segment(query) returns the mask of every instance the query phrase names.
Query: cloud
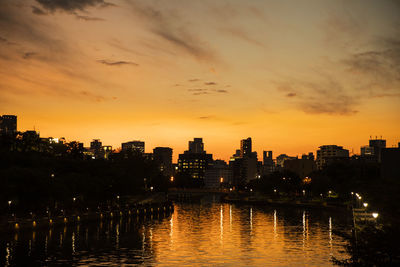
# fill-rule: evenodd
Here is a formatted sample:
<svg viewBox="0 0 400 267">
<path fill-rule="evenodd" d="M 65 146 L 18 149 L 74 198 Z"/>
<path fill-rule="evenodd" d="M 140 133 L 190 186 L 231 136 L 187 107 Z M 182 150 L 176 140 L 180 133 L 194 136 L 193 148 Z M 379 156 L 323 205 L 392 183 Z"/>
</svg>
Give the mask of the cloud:
<svg viewBox="0 0 400 267">
<path fill-rule="evenodd" d="M 130 65 L 139 66 L 139 64 L 135 63 L 136 62 L 126 61 L 118 61 L 102 60 L 98 60 L 99 63 L 110 66 L 115 66 Z"/>
<path fill-rule="evenodd" d="M 240 39 L 254 45 L 261 47 L 265 47 L 265 44 L 257 40 L 249 35 L 248 33 L 241 29 L 237 27 L 231 27 L 227 28 L 223 28 L 220 30 L 224 33 L 228 34 L 233 37 Z"/>
<path fill-rule="evenodd" d="M 75 12 L 75 17 L 78 19 L 86 21 L 105 21 L 104 19 L 96 17 L 92 17 L 84 15 L 80 15 L 76 13 Z"/>
<path fill-rule="evenodd" d="M 294 97 L 298 94 L 292 92 L 287 94 L 286 93 L 286 97 Z"/>
<path fill-rule="evenodd" d="M 209 86 L 216 85 L 218 84 L 215 82 L 205 82 L 204 84 Z"/>
<path fill-rule="evenodd" d="M 35 6 L 32 6 L 32 13 L 36 14 L 37 15 L 47 15 L 48 13 L 39 8 Z"/>
<path fill-rule="evenodd" d="M 63 11 L 72 13 L 75 11 L 86 11 L 87 8 L 94 7 L 104 7 L 115 6 L 114 4 L 107 2 L 103 0 L 36 0 L 42 7 L 43 8 L 51 12 L 59 11 Z"/>
<path fill-rule="evenodd" d="M 29 59 L 34 56 L 38 54 L 35 52 L 27 52 L 23 54 L 22 58 L 25 59 Z"/>
<path fill-rule="evenodd" d="M 199 88 L 195 88 L 193 89 L 189 89 L 187 90 L 193 94 L 191 95 L 206 95 L 216 93 L 228 93 L 228 91 L 224 89 L 217 89 Z"/>
<path fill-rule="evenodd" d="M 194 57 L 199 60 L 212 61 L 217 61 L 217 57 L 215 52 L 208 44 L 208 43 L 200 39 L 196 33 L 191 32 L 189 27 L 186 26 L 187 22 L 183 21 L 176 10 L 168 12 L 166 8 L 163 9 L 152 6 L 147 1 L 147 3 L 139 1 L 130 1 L 129 3 L 132 7 L 133 12 L 145 23 L 149 31 L 163 41 L 168 43 L 173 47 Z"/>
<path fill-rule="evenodd" d="M 312 82 L 295 80 L 291 80 L 279 83 L 277 87 L 278 91 L 284 92 L 286 97 L 293 99 L 293 104 L 299 109 L 308 114 L 318 114 L 341 115 L 353 115 L 357 113 L 356 107 L 359 105 L 359 96 L 351 94 L 343 88 L 342 84 L 331 77 L 327 75 L 321 75 L 320 80 Z"/>
<path fill-rule="evenodd" d="M 106 100 L 107 100 L 107 98 L 103 96 L 89 92 L 87 91 L 83 90 L 79 92 L 81 95 L 89 98 L 97 102 L 102 102 Z M 114 97 L 111 99 L 115 100 L 116 98 Z"/>
<path fill-rule="evenodd" d="M 203 120 L 211 119 L 215 117 L 213 116 L 200 116 L 202 117 L 198 117 L 198 119 Z"/>
<path fill-rule="evenodd" d="M 362 76 L 363 80 L 368 83 L 368 87 L 374 90 L 400 90 L 400 39 L 390 38 L 381 41 L 380 47 L 375 49 L 353 54 L 348 58 L 343 60 L 342 62 L 348 70 L 354 75 Z"/>
</svg>

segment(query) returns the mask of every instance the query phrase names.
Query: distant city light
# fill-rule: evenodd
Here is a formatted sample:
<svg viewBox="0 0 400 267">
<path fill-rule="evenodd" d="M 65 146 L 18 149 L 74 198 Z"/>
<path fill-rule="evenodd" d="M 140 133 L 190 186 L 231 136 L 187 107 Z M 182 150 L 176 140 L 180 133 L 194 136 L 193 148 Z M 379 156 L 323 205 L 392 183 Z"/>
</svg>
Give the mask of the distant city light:
<svg viewBox="0 0 400 267">
<path fill-rule="evenodd" d="M 372 215 L 375 219 L 380 215 L 378 213 L 372 213 Z"/>
<path fill-rule="evenodd" d="M 171 182 L 175 181 L 174 180 L 174 176 L 171 176 L 170 179 Z"/>
<path fill-rule="evenodd" d="M 224 180 L 222 176 L 220 179 L 220 183 L 223 183 Z"/>
<path fill-rule="evenodd" d="M 368 203 L 363 203 L 363 205 L 366 209 L 368 207 Z"/>
</svg>

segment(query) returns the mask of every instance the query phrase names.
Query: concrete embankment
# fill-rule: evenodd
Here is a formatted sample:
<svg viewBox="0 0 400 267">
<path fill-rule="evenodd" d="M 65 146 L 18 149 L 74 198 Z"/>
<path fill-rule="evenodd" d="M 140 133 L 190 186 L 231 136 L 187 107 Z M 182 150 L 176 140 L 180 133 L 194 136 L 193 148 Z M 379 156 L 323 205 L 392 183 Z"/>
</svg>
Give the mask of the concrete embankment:
<svg viewBox="0 0 400 267">
<path fill-rule="evenodd" d="M 105 210 L 99 210 L 91 212 L 81 212 L 69 213 L 69 215 L 64 215 L 30 218 L 6 217 L 1 220 L 0 225 L 0 232 L 7 233 L 14 231 L 37 229 L 70 225 L 87 222 L 91 222 L 114 219 L 124 217 L 142 217 L 160 215 L 167 216 L 173 212 L 174 208 L 172 201 L 152 202 L 151 203 L 149 198 L 148 200 L 132 205 L 126 205 L 123 207 L 116 207 Z"/>
</svg>

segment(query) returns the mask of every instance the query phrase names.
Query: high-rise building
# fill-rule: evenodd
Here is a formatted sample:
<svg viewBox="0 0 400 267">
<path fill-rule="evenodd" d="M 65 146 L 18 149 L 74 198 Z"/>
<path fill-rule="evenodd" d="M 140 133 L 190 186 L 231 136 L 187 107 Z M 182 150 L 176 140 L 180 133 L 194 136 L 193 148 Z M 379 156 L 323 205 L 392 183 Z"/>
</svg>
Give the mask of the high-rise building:
<svg viewBox="0 0 400 267">
<path fill-rule="evenodd" d="M 207 169 L 205 173 L 205 177 L 204 181 L 206 189 L 207 188 L 220 188 L 222 184 L 232 184 L 232 171 L 231 169 L 225 161 L 221 160 L 215 160 L 213 163 L 212 167 Z"/>
<path fill-rule="evenodd" d="M 194 138 L 194 140 L 193 141 L 189 141 L 189 146 L 188 144 L 189 150 L 187 150 L 191 153 L 203 153 L 204 151 L 204 145 L 202 139 L 203 138 Z"/>
<path fill-rule="evenodd" d="M 332 145 L 326 145 L 318 147 L 320 148 L 317 152 L 317 157 L 316 161 L 317 167 L 318 169 L 322 169 L 325 166 L 335 161 L 349 159 L 349 150 L 343 149 L 343 147 L 342 146 Z"/>
<path fill-rule="evenodd" d="M 252 140 L 249 136 L 247 139 L 242 139 L 240 145 L 240 156 L 243 157 L 250 156 L 250 155 L 252 152 Z"/>
<path fill-rule="evenodd" d="M 126 142 L 121 144 L 122 151 L 134 151 L 139 152 L 143 154 L 145 151 L 145 142 L 141 141 L 129 141 L 131 142 Z"/>
<path fill-rule="evenodd" d="M 153 159 L 154 161 L 157 165 L 162 173 L 167 176 L 172 176 L 173 174 L 172 157 L 173 149 L 168 147 L 157 147 L 153 149 Z"/>
<path fill-rule="evenodd" d="M 263 163 L 262 172 L 265 176 L 266 175 L 273 172 L 274 170 L 274 164 L 272 151 L 263 151 Z"/>
<path fill-rule="evenodd" d="M 386 141 L 387 140 L 375 138 L 377 139 L 370 139 L 369 141 L 369 145 L 367 146 L 362 146 L 360 150 L 361 154 L 361 157 L 365 160 L 377 162 L 381 162 L 381 153 L 384 148 L 386 148 Z"/>
<path fill-rule="evenodd" d="M 201 138 L 194 138 L 194 140 L 189 142 L 189 149 L 182 154 L 179 155 L 178 164 L 178 172 L 186 174 L 195 179 L 204 179 L 205 171 L 212 163 L 212 154 L 207 154 L 204 149 L 204 145 Z"/>
<path fill-rule="evenodd" d="M 284 161 L 283 166 L 284 169 L 295 173 L 302 179 L 303 179 L 311 173 L 316 170 L 316 165 L 314 160 L 305 158 L 300 158 L 302 159 L 289 159 Z"/>
<path fill-rule="evenodd" d="M 256 179 L 258 175 L 257 170 L 257 164 L 258 162 L 257 157 L 257 153 L 252 151 L 252 141 L 250 137 L 249 138 L 241 140 L 240 145 L 240 153 L 238 156 L 238 149 L 236 152 L 231 158 L 229 164 L 232 170 L 233 174 L 232 182 L 234 186 L 243 186 L 251 180 Z"/>
<path fill-rule="evenodd" d="M 2 134 L 7 135 L 15 133 L 17 130 L 17 116 L 13 115 L 2 115 L 4 116 L 0 116 L 0 135 Z"/>
<path fill-rule="evenodd" d="M 99 159 L 104 157 L 104 155 L 102 147 L 102 141 L 101 143 L 100 139 L 93 139 L 93 140 L 90 144 L 90 151 L 95 159 Z"/>
</svg>

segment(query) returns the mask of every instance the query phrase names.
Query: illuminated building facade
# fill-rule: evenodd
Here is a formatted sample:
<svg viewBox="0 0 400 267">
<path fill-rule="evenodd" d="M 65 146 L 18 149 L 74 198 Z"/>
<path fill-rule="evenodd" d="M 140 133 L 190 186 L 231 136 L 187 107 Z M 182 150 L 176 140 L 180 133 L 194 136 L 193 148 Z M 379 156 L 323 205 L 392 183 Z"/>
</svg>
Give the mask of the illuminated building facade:
<svg viewBox="0 0 400 267">
<path fill-rule="evenodd" d="M 212 159 L 212 154 L 207 154 L 204 149 L 204 145 L 202 139 L 203 138 L 194 138 L 194 140 L 189 142 L 189 149 L 182 154 L 179 155 L 178 164 L 178 172 L 188 175 L 194 179 L 204 179 L 205 175 L 205 172 L 208 167 L 212 165 L 213 160 Z"/>
<path fill-rule="evenodd" d="M 13 115 L 2 115 L 4 116 L 0 116 L 0 134 L 7 135 L 15 133 L 17 130 L 17 116 Z"/>
<path fill-rule="evenodd" d="M 320 148 L 317 151 L 317 156 L 316 160 L 317 168 L 321 169 L 325 166 L 326 166 L 335 161 L 349 159 L 349 150 L 343 149 L 343 147 L 342 146 L 332 145 L 326 145 L 318 147 Z"/>
</svg>

